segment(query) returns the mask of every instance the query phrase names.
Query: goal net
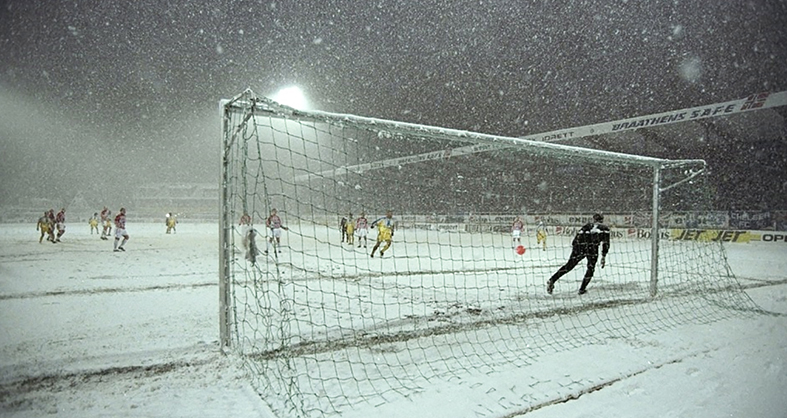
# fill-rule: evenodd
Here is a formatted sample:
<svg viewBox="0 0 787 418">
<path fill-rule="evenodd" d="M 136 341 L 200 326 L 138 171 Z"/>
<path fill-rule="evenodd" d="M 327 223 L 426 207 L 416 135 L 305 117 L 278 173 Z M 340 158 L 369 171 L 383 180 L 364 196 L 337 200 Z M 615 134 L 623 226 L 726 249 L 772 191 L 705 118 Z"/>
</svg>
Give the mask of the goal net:
<svg viewBox="0 0 787 418">
<path fill-rule="evenodd" d="M 673 161 L 354 116 L 294 110 L 248 92 L 222 103 L 223 143 L 221 222 L 221 329 L 223 346 L 239 354 L 257 390 L 276 416 L 334 417 L 364 405 L 374 407 L 476 374 L 490 374 L 531 367 L 540 356 L 636 333 L 656 332 L 681 324 L 714 321 L 756 308 L 731 274 L 718 233 L 718 217 L 708 208 L 713 192 L 703 185 L 703 160 Z M 576 292 L 587 268 L 585 260 L 557 282 L 552 295 L 546 293 L 546 280 L 568 260 L 574 233 L 596 213 L 603 213 L 611 230 L 611 245 L 605 269 L 599 265 L 585 295 Z M 524 396 L 516 402 L 493 400 L 482 407 L 499 415 L 540 400 Z M 511 230 L 517 216 L 525 223 L 519 240 Z M 387 230 L 392 238 L 373 251 L 379 235 L 385 239 Z M 528 376 L 547 381 L 553 377 L 532 371 Z M 546 232 L 545 242 L 536 240 L 539 228 Z"/>
</svg>

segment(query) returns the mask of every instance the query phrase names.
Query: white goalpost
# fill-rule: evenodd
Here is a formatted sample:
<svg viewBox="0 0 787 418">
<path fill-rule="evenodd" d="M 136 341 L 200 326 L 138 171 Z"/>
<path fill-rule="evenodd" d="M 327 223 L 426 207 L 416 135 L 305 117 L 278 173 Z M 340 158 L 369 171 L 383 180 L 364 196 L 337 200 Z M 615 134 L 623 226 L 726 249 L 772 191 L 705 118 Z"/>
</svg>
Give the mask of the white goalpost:
<svg viewBox="0 0 787 418">
<path fill-rule="evenodd" d="M 757 309 L 730 272 L 720 240 L 674 238 L 689 227 L 711 230 L 719 225 L 710 206 L 713 191 L 706 184 L 704 160 L 669 160 L 568 146 L 543 140 L 589 135 L 681 121 L 709 107 L 698 108 L 520 138 L 498 136 L 349 115 L 293 109 L 247 91 L 220 104 L 223 139 L 220 221 L 220 328 L 222 348 L 238 355 L 255 387 L 277 417 L 339 416 L 363 404 L 369 408 L 477 373 L 494 374 L 506 370 L 526 370 L 545 353 L 565 350 L 634 332 L 657 332 L 680 324 L 713 321 Z M 552 296 L 545 293 L 546 280 L 567 261 L 574 233 L 596 213 L 604 213 L 612 232 L 611 247 L 605 269 L 597 268 L 587 294 L 576 294 L 585 269 L 584 262 L 559 281 Z M 362 213 L 370 225 L 390 212 L 394 231 L 384 255 L 374 249 L 381 224 L 363 233 Z M 787 97 L 780 94 L 723 104 L 721 114 L 735 113 L 748 102 L 768 106 Z M 507 411 L 527 409 L 529 400 L 518 403 L 491 402 L 483 407 L 501 416 Z M 510 232 L 515 217 L 525 220 L 525 231 L 518 241 Z M 266 224 L 274 209 L 286 231 L 274 231 Z M 547 232 L 546 242 L 535 240 L 539 222 Z M 342 217 L 358 228 L 340 230 Z M 692 222 L 675 224 L 676 213 Z"/>
</svg>

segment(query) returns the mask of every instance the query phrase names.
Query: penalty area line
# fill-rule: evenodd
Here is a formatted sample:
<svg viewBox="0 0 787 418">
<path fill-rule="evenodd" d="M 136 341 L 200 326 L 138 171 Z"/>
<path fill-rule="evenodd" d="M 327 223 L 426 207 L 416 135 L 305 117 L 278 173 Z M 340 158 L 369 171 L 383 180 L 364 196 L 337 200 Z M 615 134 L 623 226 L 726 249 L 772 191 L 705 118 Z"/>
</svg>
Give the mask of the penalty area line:
<svg viewBox="0 0 787 418">
<path fill-rule="evenodd" d="M 719 349 L 717 348 L 698 351 L 685 356 L 677 357 L 639 369 L 621 376 L 609 379 L 583 389 L 576 392 L 555 398 L 502 415 L 498 418 L 513 418 L 520 417 L 526 414 L 542 408 L 572 401 L 580 398 L 581 396 L 592 393 L 647 372 L 661 368 L 668 365 L 680 363 L 687 359 L 712 352 Z"/>
</svg>

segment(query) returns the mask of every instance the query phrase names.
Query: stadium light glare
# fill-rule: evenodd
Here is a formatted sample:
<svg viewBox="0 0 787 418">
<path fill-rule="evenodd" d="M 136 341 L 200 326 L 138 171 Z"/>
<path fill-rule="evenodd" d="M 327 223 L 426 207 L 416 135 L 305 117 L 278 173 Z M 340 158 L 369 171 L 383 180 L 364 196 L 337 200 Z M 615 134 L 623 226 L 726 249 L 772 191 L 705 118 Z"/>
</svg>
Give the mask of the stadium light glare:
<svg viewBox="0 0 787 418">
<path fill-rule="evenodd" d="M 296 86 L 290 86 L 281 89 L 274 95 L 270 98 L 277 102 L 287 106 L 300 110 L 308 110 L 308 103 L 306 98 L 301 89 Z"/>
</svg>

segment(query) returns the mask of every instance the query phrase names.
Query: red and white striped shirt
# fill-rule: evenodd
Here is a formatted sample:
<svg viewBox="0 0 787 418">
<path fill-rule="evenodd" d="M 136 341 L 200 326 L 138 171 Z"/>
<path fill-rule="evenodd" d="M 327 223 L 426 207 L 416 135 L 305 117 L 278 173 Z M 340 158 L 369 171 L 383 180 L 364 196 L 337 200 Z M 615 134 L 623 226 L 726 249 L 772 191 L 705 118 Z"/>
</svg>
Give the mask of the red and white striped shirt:
<svg viewBox="0 0 787 418">
<path fill-rule="evenodd" d="M 268 228 L 275 229 L 281 228 L 282 224 L 282 222 L 279 216 L 277 215 L 270 215 L 267 219 L 266 224 Z"/>
<path fill-rule="evenodd" d="M 125 229 L 126 218 L 125 214 L 122 213 L 118 213 L 115 218 L 114 223 L 115 221 L 115 227 L 118 229 Z"/>
<path fill-rule="evenodd" d="M 524 223 L 520 220 L 515 220 L 512 226 L 512 231 L 522 231 L 524 227 Z"/>
</svg>

